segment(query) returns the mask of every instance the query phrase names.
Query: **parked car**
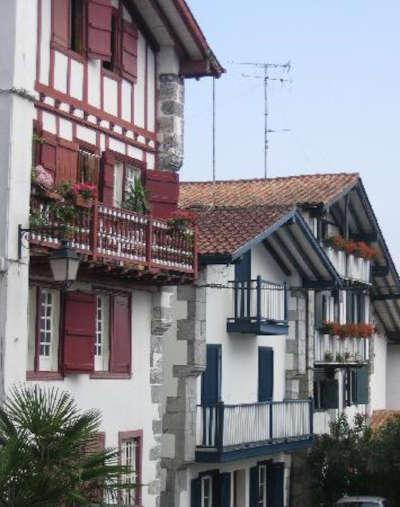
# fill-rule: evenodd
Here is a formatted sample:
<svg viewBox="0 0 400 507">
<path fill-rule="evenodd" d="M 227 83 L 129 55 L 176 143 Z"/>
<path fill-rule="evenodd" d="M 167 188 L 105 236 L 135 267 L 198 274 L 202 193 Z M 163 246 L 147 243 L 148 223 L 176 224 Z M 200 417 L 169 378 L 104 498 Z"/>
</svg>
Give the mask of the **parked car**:
<svg viewBox="0 0 400 507">
<path fill-rule="evenodd" d="M 390 507 L 386 499 L 380 497 L 364 496 L 356 496 L 358 497 L 352 496 L 354 497 L 344 497 L 335 504 L 344 507 Z"/>
</svg>

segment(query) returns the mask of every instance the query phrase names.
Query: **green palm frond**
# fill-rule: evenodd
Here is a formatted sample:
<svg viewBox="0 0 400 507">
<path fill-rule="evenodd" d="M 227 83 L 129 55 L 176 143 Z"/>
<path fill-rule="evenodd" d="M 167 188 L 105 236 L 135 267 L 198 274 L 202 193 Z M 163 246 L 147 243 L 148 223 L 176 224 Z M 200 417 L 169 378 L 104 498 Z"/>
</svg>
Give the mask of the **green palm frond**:
<svg viewBox="0 0 400 507">
<path fill-rule="evenodd" d="M 121 483 L 121 478 L 130 471 L 118 464 L 118 451 L 112 448 L 101 450 L 96 449 L 101 418 L 97 410 L 80 411 L 70 393 L 53 388 L 47 389 L 38 386 L 30 387 L 20 386 L 12 389 L 0 412 L 0 507 L 54 507 L 63 504 L 68 507 L 90 505 L 95 495 L 98 501 L 102 491 L 114 497 L 118 490 L 135 487 Z"/>
</svg>

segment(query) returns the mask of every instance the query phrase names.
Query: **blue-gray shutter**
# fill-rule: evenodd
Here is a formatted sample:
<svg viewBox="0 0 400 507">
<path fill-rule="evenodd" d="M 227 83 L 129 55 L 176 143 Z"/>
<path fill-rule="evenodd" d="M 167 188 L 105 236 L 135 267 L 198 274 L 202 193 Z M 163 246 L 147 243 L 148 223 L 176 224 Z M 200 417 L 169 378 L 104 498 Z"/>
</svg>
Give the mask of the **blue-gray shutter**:
<svg viewBox="0 0 400 507">
<path fill-rule="evenodd" d="M 199 478 L 191 481 L 191 507 L 201 507 L 201 479 Z"/>
<path fill-rule="evenodd" d="M 339 399 L 338 381 L 335 379 L 325 379 L 321 381 L 322 393 L 322 402 L 321 404 L 323 409 L 337 409 L 339 404 Z"/>
<path fill-rule="evenodd" d="M 357 404 L 368 404 L 368 391 L 369 377 L 368 366 L 361 366 L 363 367 L 357 368 L 355 378 L 356 376 L 356 400 L 355 400 Z"/>
<path fill-rule="evenodd" d="M 219 475 L 220 487 L 220 503 L 221 507 L 230 507 L 231 503 L 231 474 L 229 473 L 223 473 Z"/>
<path fill-rule="evenodd" d="M 284 463 L 273 463 L 271 466 L 271 470 L 270 474 L 271 480 L 270 486 L 271 496 L 270 507 L 284 507 Z"/>
<path fill-rule="evenodd" d="M 259 369 L 258 400 L 259 402 L 263 402 L 272 400 L 273 396 L 273 388 L 274 366 L 274 358 L 273 349 L 266 347 L 259 347 L 259 359 L 258 363 Z"/>
<path fill-rule="evenodd" d="M 207 345 L 207 365 L 202 377 L 202 405 L 215 405 L 220 399 L 221 375 L 221 345 Z"/>
<path fill-rule="evenodd" d="M 258 475 L 258 467 L 256 466 L 257 467 L 252 467 L 250 470 L 250 507 L 258 507 Z"/>
<path fill-rule="evenodd" d="M 251 249 L 244 254 L 242 256 L 235 264 L 235 281 L 241 281 L 246 282 L 251 279 Z"/>
</svg>

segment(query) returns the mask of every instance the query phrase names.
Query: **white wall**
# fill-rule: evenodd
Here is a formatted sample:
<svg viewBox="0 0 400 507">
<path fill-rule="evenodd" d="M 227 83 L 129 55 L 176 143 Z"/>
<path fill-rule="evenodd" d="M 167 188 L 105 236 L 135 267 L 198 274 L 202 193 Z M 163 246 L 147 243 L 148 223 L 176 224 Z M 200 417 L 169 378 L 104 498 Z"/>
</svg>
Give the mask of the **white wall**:
<svg viewBox="0 0 400 507">
<path fill-rule="evenodd" d="M 118 447 L 118 432 L 127 431 L 143 430 L 142 480 L 144 484 L 148 484 L 156 479 L 156 462 L 149 460 L 150 449 L 156 445 L 153 435 L 152 420 L 159 419 L 158 410 L 158 404 L 153 404 L 151 399 L 150 372 L 151 316 L 152 304 L 152 293 L 144 291 L 134 290 L 132 296 L 132 377 L 128 379 L 90 379 L 89 374 L 68 374 L 62 381 L 46 382 L 34 382 L 43 386 L 56 386 L 60 389 L 70 391 L 76 401 L 79 408 L 83 410 L 94 408 L 100 410 L 102 417 L 101 431 L 106 432 L 106 446 Z M 146 485 L 143 489 L 143 505 L 150 507 L 155 506 L 155 497 L 148 495 Z M 10 355 L 13 351 L 9 351 L 8 360 L 15 362 L 18 358 Z"/>
<path fill-rule="evenodd" d="M 372 339 L 372 345 L 373 355 L 370 359 L 373 363 L 373 372 L 370 376 L 370 409 L 371 413 L 375 410 L 386 409 L 386 402 L 387 394 L 386 390 L 387 368 L 387 341 L 384 336 L 375 334 Z"/>
<path fill-rule="evenodd" d="M 272 347 L 274 354 L 274 400 L 279 401 L 283 399 L 285 394 L 285 358 L 286 336 L 258 336 L 242 333 L 226 333 L 227 318 L 233 316 L 233 289 L 223 289 L 207 288 L 206 297 L 206 336 L 207 344 L 222 344 L 222 400 L 226 403 L 235 404 L 257 402 L 258 392 L 258 346 Z M 252 260 L 251 267 L 253 280 L 259 275 L 264 279 L 278 284 L 288 280 L 263 246 L 259 245 L 252 249 Z M 211 265 L 206 268 L 207 283 L 226 285 L 234 279 L 234 265 Z M 200 402 L 200 389 L 198 389 L 198 399 Z M 200 379 L 198 384 L 200 388 Z"/>
<path fill-rule="evenodd" d="M 387 349 L 387 366 L 386 377 L 387 381 L 386 402 L 386 408 L 393 410 L 400 410 L 400 344 L 388 344 Z"/>
</svg>

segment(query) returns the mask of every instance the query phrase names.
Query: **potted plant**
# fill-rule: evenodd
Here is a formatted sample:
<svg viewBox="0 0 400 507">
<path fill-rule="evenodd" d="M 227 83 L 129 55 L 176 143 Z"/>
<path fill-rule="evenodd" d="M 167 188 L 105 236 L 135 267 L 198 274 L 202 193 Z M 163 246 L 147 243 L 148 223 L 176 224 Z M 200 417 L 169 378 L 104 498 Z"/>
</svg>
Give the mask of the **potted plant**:
<svg viewBox="0 0 400 507">
<path fill-rule="evenodd" d="M 88 183 L 84 182 L 82 183 L 77 183 L 72 185 L 70 189 L 70 193 L 72 197 L 73 201 L 76 206 L 89 208 L 93 205 L 93 201 L 97 196 L 97 189 L 95 185 Z"/>
<path fill-rule="evenodd" d="M 332 362 L 333 360 L 333 354 L 330 352 L 325 352 L 324 357 L 324 361 L 328 362 Z"/>
<path fill-rule="evenodd" d="M 143 214 L 151 210 L 150 204 L 148 198 L 149 194 L 148 190 L 144 188 L 141 181 L 139 177 L 134 177 L 134 183 L 130 187 L 126 193 L 125 199 L 122 203 L 122 208 L 132 212 L 139 213 Z"/>
<path fill-rule="evenodd" d="M 52 172 L 46 169 L 42 165 L 38 165 L 32 169 L 31 177 L 34 190 L 36 189 L 47 198 L 55 200 L 60 200 L 61 198 L 60 194 L 56 190 L 54 186 L 54 178 Z"/>
<path fill-rule="evenodd" d="M 337 363 L 341 363 L 344 362 L 344 356 L 342 354 L 338 353 L 336 355 L 336 361 Z"/>
<path fill-rule="evenodd" d="M 187 228 L 195 222 L 195 218 L 194 214 L 188 211 L 184 210 L 180 210 L 178 209 L 171 214 L 168 220 L 169 225 L 172 229 L 185 231 Z"/>
</svg>

